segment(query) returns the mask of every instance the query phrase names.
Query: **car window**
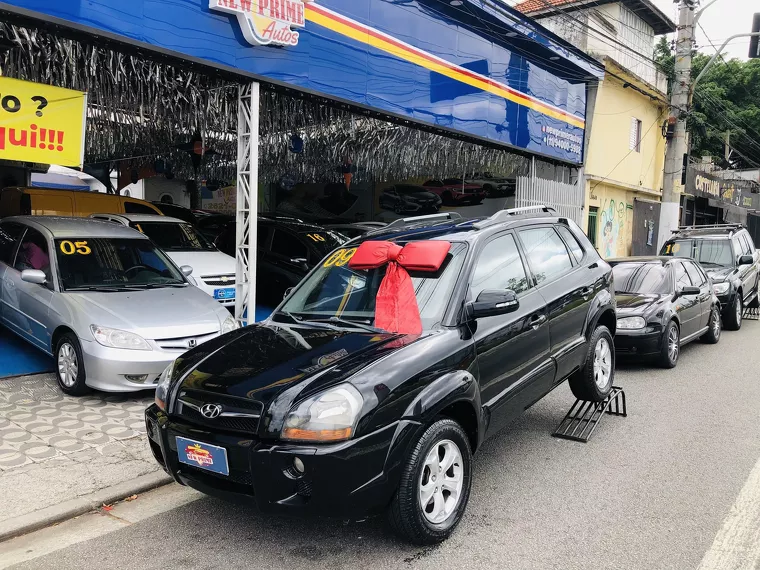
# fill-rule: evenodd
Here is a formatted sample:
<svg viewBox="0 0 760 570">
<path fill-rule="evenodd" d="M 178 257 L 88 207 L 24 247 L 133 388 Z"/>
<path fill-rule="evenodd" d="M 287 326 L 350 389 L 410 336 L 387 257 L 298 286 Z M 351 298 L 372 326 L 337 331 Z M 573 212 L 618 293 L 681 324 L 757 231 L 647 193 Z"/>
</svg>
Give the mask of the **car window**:
<svg viewBox="0 0 760 570">
<path fill-rule="evenodd" d="M 210 251 L 216 249 L 211 243 L 191 225 L 186 223 L 158 222 L 137 222 L 131 224 L 133 227 L 146 235 L 152 240 L 162 249 L 166 251 Z"/>
<path fill-rule="evenodd" d="M 666 294 L 671 292 L 672 288 L 669 268 L 658 262 L 651 263 L 631 262 L 622 262 L 613 265 L 613 276 L 616 293 L 659 294 Z"/>
<path fill-rule="evenodd" d="M 308 251 L 307 246 L 294 235 L 282 230 L 276 229 L 275 228 L 271 251 L 288 259 L 308 259 Z"/>
<path fill-rule="evenodd" d="M 731 242 L 733 246 L 734 257 L 738 264 L 738 259 L 743 253 L 743 247 L 740 241 L 738 236 L 731 237 Z"/>
<path fill-rule="evenodd" d="M 470 295 L 472 300 L 476 300 L 479 294 L 484 290 L 512 290 L 519 294 L 529 288 L 526 272 L 513 235 L 509 234 L 496 238 L 487 244 L 483 249 L 474 268 L 470 285 Z"/>
<path fill-rule="evenodd" d="M 751 235 L 747 232 L 746 233 L 745 231 L 744 236 L 747 241 L 750 250 L 750 254 L 754 253 L 756 249 L 756 246 Z"/>
<path fill-rule="evenodd" d="M 434 187 L 438 187 L 443 186 L 441 182 L 437 180 L 428 180 L 422 185 L 427 186 Z"/>
<path fill-rule="evenodd" d="M 14 266 L 19 272 L 28 269 L 40 270 L 44 272 L 48 280 L 49 285 L 52 280 L 52 275 L 50 267 L 50 254 L 47 241 L 43 235 L 35 229 L 28 228 L 19 247 Z"/>
<path fill-rule="evenodd" d="M 146 205 L 131 201 L 125 199 L 124 204 L 125 213 L 142 214 L 151 214 L 155 215 L 158 213 L 157 210 L 150 207 Z"/>
<path fill-rule="evenodd" d="M 577 262 L 580 262 L 584 255 L 584 251 L 577 239 L 569 229 L 563 225 L 559 225 L 555 227 L 563 238 L 566 244 L 569 248 L 573 256 Z"/>
<path fill-rule="evenodd" d="M 675 240 L 664 245 L 659 255 L 690 258 L 696 259 L 700 263 L 707 266 L 730 266 L 734 264 L 734 255 L 731 250 L 731 242 L 727 239 L 694 239 L 686 238 Z"/>
<path fill-rule="evenodd" d="M 708 276 L 699 264 L 694 264 L 694 266 L 698 272 L 702 280 L 702 283 L 707 283 L 708 279 Z"/>
<path fill-rule="evenodd" d="M 693 286 L 693 285 L 687 273 L 683 263 L 677 261 L 674 265 L 676 284 L 683 286 Z"/>
<path fill-rule="evenodd" d="M 8 223 L 0 224 L 0 261 L 9 265 L 13 265 L 13 258 L 19 241 L 26 226 L 16 223 L 10 222 Z"/>
<path fill-rule="evenodd" d="M 701 287 L 705 282 L 697 269 L 696 265 L 690 262 L 684 262 L 685 268 L 690 278 L 693 285 L 696 286 Z"/>
<path fill-rule="evenodd" d="M 571 270 L 572 265 L 567 248 L 553 227 L 541 227 L 519 231 L 520 237 L 524 245 L 529 264 L 538 283 L 549 281 Z"/>
<path fill-rule="evenodd" d="M 751 238 L 748 233 L 744 232 L 738 235 L 742 244 L 743 255 L 752 255 L 754 250 L 753 243 L 751 246 Z"/>
</svg>

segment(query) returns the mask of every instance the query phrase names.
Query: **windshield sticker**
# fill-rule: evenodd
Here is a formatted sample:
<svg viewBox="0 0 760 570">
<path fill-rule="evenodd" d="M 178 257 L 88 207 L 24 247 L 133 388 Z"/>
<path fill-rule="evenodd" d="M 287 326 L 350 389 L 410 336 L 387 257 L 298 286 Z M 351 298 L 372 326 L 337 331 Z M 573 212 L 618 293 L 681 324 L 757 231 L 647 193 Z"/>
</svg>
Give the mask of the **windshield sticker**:
<svg viewBox="0 0 760 570">
<path fill-rule="evenodd" d="M 327 268 L 335 266 L 336 267 L 343 267 L 348 263 L 356 252 L 358 248 L 353 248 L 349 249 L 339 249 L 329 256 L 323 263 L 323 267 Z"/>
<path fill-rule="evenodd" d="M 79 241 L 73 242 L 65 240 L 60 243 L 60 249 L 63 254 L 68 255 L 72 255 L 76 254 L 83 255 L 90 255 L 92 251 L 88 245 L 88 241 Z"/>
<path fill-rule="evenodd" d="M 680 248 L 680 244 L 678 243 L 674 243 L 672 246 L 672 251 L 674 254 L 679 252 Z"/>
<path fill-rule="evenodd" d="M 311 234 L 307 234 L 307 235 L 312 241 L 317 242 L 326 242 L 326 239 L 321 235 L 317 233 L 309 233 Z"/>
</svg>

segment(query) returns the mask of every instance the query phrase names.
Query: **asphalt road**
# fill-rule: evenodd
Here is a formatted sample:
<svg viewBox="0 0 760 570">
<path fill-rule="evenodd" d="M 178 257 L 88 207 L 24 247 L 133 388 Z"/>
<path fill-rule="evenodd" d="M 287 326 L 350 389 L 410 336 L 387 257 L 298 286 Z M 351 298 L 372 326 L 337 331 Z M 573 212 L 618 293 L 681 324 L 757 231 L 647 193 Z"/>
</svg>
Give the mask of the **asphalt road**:
<svg viewBox="0 0 760 570">
<path fill-rule="evenodd" d="M 709 549 L 760 456 L 760 322 L 746 322 L 741 332 L 725 332 L 718 346 L 696 343 L 684 348 L 677 369 L 667 371 L 645 366 L 619 365 L 616 382 L 627 391 L 629 417 L 606 417 L 588 445 L 549 437 L 573 400 L 567 387 L 561 387 L 531 409 L 519 421 L 485 444 L 476 456 L 473 491 L 466 516 L 453 537 L 442 545 L 426 549 L 398 542 L 379 520 L 350 525 L 341 522 L 268 518 L 235 505 L 204 497 L 175 508 L 173 504 L 162 505 L 162 492 L 139 499 L 149 511 L 166 511 L 73 546 L 65 546 L 85 537 L 79 530 L 61 528 L 53 541 L 59 550 L 13 567 L 20 569 L 190 569 L 259 568 L 288 570 L 417 568 L 488 569 L 696 569 Z M 90 525 L 113 523 L 111 515 L 90 515 Z M 27 543 L 41 545 L 47 531 Z M 190 492 L 175 489 L 172 496 Z"/>
</svg>

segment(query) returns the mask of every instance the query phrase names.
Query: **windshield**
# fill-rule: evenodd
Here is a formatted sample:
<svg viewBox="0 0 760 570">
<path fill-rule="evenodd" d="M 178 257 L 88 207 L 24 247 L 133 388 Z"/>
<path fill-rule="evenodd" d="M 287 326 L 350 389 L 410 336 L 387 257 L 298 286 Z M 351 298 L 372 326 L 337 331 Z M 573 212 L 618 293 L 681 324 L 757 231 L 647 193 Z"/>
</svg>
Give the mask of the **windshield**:
<svg viewBox="0 0 760 570">
<path fill-rule="evenodd" d="M 155 222 L 132 222 L 131 226 L 147 236 L 162 249 L 166 251 L 205 251 L 214 250 L 215 248 L 204 236 L 196 231 L 194 227 L 187 223 Z"/>
<path fill-rule="evenodd" d="M 336 231 L 321 229 L 317 231 L 304 231 L 299 233 L 303 236 L 317 248 L 321 256 L 325 256 L 344 243 L 348 241 L 349 238 Z"/>
<path fill-rule="evenodd" d="M 671 290 L 670 276 L 668 268 L 658 263 L 620 263 L 613 266 L 613 275 L 616 292 L 621 293 L 656 294 L 668 294 Z"/>
<path fill-rule="evenodd" d="M 662 255 L 691 258 L 695 259 L 705 266 L 733 266 L 733 255 L 729 239 L 682 239 L 666 244 L 663 249 Z"/>
<path fill-rule="evenodd" d="M 368 270 L 353 270 L 346 265 L 358 248 L 344 248 L 336 251 L 323 260 L 319 268 L 304 281 L 282 307 L 279 313 L 290 313 L 305 320 L 339 317 L 369 324 L 374 322 L 376 297 L 387 267 Z M 437 327 L 441 321 L 462 266 L 467 248 L 464 243 L 453 243 L 450 251 L 440 270 L 436 273 L 424 273 L 410 272 L 422 321 L 423 329 L 429 330 Z"/>
<path fill-rule="evenodd" d="M 162 251 L 156 248 L 149 240 L 140 238 L 94 238 L 82 239 L 68 238 L 55 241 L 58 269 L 63 290 L 102 289 L 120 289 L 132 287 L 151 288 L 186 284 L 184 278 Z"/>
</svg>

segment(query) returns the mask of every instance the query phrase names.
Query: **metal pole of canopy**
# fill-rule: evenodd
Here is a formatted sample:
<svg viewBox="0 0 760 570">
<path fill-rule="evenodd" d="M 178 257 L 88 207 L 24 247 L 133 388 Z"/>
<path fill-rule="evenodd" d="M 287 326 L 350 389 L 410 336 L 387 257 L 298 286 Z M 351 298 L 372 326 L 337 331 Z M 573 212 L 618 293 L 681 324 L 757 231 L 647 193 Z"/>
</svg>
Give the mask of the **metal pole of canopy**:
<svg viewBox="0 0 760 570">
<path fill-rule="evenodd" d="M 236 294 L 235 317 L 240 324 L 250 324 L 255 322 L 256 292 L 256 264 L 257 242 L 259 141 L 259 103 L 260 87 L 258 83 L 254 82 L 239 86 L 238 122 L 238 160 L 236 220 Z"/>
</svg>

